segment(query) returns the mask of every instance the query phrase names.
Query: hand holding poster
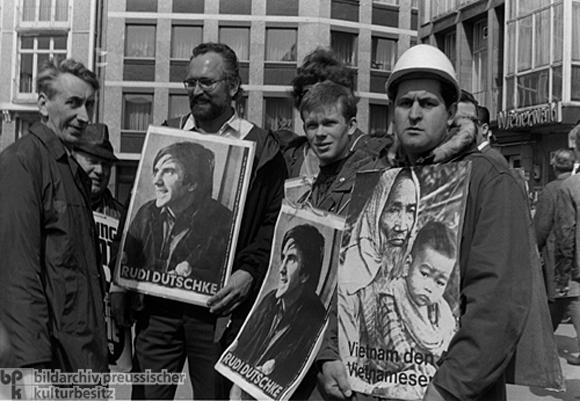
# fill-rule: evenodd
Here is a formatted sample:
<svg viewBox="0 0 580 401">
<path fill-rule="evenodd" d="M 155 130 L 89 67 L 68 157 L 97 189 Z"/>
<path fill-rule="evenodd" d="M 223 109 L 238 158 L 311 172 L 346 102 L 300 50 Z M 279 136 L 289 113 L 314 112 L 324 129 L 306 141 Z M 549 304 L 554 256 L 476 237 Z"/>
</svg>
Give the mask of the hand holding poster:
<svg viewBox="0 0 580 401">
<path fill-rule="evenodd" d="M 127 288 L 150 294 L 205 306 L 208 299 L 224 286 L 230 274 L 234 258 L 234 253 L 251 172 L 255 146 L 252 142 L 225 138 L 214 135 L 205 135 L 168 128 L 150 126 L 146 138 L 128 213 L 128 220 L 123 233 L 116 269 L 116 283 Z"/>
<path fill-rule="evenodd" d="M 398 400 L 422 400 L 425 391 L 437 368 L 437 362 L 447 348 L 457 328 L 459 293 L 458 251 L 471 166 L 468 162 L 358 173 L 340 255 L 338 291 L 339 348 L 353 391 Z"/>
<path fill-rule="evenodd" d="M 232 381 L 247 393 L 258 399 L 284 400 L 289 398 L 295 390 L 311 364 L 321 343 L 327 320 L 329 306 L 336 283 L 336 269 L 341 236 L 344 223 L 342 217 L 317 214 L 314 210 L 295 209 L 284 203 L 276 225 L 268 273 L 255 304 L 235 341 L 223 354 L 216 365 L 216 370 Z"/>
</svg>

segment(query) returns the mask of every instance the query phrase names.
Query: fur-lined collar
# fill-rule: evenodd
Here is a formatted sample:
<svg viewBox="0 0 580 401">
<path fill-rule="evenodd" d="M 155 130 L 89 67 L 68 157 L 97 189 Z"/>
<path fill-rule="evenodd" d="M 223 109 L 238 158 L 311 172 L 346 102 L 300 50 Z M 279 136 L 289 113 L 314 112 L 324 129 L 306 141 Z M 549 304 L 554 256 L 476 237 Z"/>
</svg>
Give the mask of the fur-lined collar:
<svg viewBox="0 0 580 401">
<path fill-rule="evenodd" d="M 431 151 L 429 155 L 416 161 L 416 165 L 439 163 L 449 161 L 462 154 L 474 145 L 476 141 L 477 125 L 473 118 L 466 117 L 457 117 L 454 121 L 447 133 L 445 140 L 439 145 Z M 396 137 L 395 143 L 389 156 L 394 165 L 410 165 L 409 161 L 404 150 Z"/>
</svg>

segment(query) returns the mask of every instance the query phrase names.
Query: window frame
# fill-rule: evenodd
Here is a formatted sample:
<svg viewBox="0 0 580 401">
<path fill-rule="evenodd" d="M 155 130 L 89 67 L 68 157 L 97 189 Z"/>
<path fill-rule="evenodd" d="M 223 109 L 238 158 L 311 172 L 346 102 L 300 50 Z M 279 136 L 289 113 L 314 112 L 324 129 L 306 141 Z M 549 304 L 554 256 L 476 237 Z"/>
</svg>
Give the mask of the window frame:
<svg viewBox="0 0 580 401">
<path fill-rule="evenodd" d="M 40 54 L 47 54 L 49 59 L 59 54 L 64 59 L 69 58 L 69 35 L 56 33 L 46 34 L 26 34 L 18 34 L 18 42 L 16 62 L 17 63 L 16 76 L 14 80 L 14 92 L 18 99 L 29 100 L 35 100 L 37 96 L 36 89 L 36 81 L 40 65 L 38 58 Z M 22 69 L 23 65 L 22 56 L 32 54 L 32 73 L 30 79 L 30 91 L 21 91 L 21 85 Z M 64 38 L 66 44 L 65 49 L 55 49 L 54 44 L 55 37 Z M 38 49 L 38 38 L 49 38 L 49 49 Z M 26 49 L 22 48 L 22 42 L 23 38 L 33 38 L 33 45 L 32 49 Z"/>
</svg>

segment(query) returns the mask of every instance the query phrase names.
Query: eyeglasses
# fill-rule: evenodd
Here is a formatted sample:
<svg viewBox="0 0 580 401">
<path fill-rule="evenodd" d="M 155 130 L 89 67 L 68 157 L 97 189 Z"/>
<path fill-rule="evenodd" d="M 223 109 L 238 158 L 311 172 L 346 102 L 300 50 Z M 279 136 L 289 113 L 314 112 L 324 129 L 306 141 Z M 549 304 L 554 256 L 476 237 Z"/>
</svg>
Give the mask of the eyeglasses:
<svg viewBox="0 0 580 401">
<path fill-rule="evenodd" d="M 183 81 L 185 89 L 190 90 L 194 90 L 198 84 L 200 88 L 204 91 L 210 91 L 214 90 L 219 82 L 227 79 L 219 79 L 217 80 L 202 78 L 199 79 L 191 79 Z"/>
</svg>

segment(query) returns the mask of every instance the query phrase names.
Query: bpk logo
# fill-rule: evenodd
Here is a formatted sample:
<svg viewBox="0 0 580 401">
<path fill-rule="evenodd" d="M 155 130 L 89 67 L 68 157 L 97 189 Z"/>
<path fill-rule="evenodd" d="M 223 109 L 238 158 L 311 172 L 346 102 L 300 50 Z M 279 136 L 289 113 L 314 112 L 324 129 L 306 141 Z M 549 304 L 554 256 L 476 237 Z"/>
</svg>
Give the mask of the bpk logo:
<svg viewBox="0 0 580 401">
<path fill-rule="evenodd" d="M 0 369 L 0 399 L 16 400 L 23 399 L 24 373 L 19 369 Z"/>
</svg>

